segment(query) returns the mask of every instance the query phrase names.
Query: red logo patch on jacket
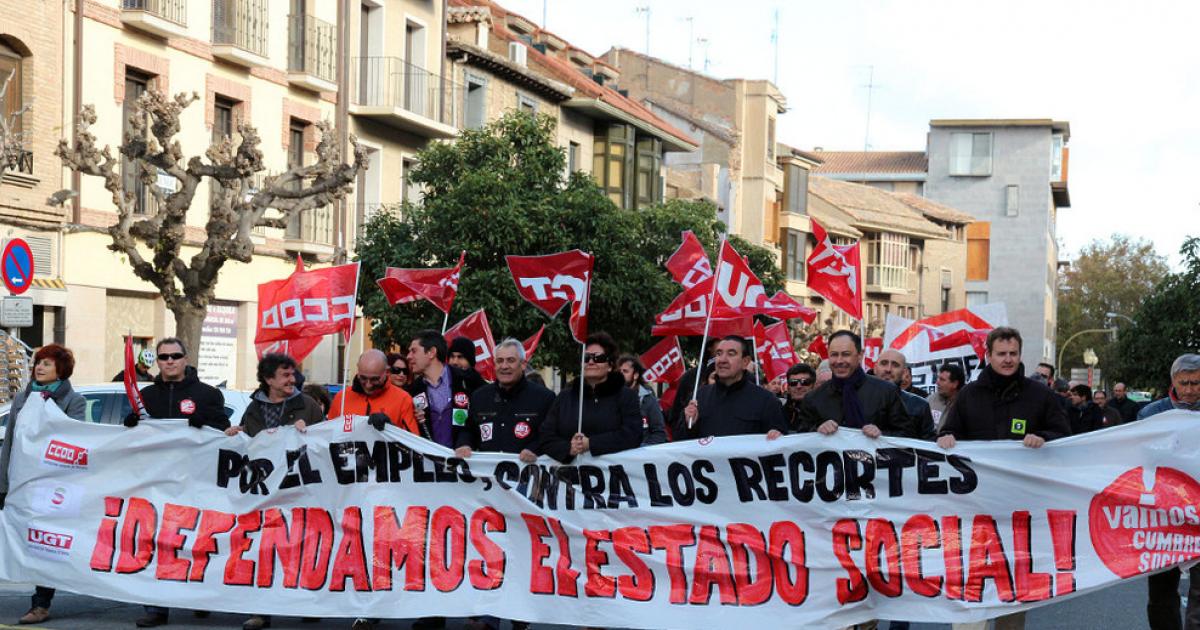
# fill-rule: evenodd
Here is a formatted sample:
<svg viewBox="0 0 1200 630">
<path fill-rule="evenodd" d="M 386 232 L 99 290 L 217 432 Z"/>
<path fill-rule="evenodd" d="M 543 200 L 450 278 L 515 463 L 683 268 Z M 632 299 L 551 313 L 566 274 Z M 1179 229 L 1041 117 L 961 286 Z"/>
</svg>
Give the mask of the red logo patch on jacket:
<svg viewBox="0 0 1200 630">
<path fill-rule="evenodd" d="M 530 433 L 530 427 L 529 423 L 520 420 L 514 427 L 514 434 L 517 439 L 525 439 Z"/>
<path fill-rule="evenodd" d="M 189 415 L 194 413 L 196 409 L 196 405 L 194 401 L 190 399 L 182 399 L 179 404 L 179 409 L 182 414 L 187 414 Z"/>
<path fill-rule="evenodd" d="M 466 408 L 469 404 L 469 400 L 467 394 L 464 392 L 457 392 L 454 396 L 454 406 L 458 408 Z"/>
</svg>

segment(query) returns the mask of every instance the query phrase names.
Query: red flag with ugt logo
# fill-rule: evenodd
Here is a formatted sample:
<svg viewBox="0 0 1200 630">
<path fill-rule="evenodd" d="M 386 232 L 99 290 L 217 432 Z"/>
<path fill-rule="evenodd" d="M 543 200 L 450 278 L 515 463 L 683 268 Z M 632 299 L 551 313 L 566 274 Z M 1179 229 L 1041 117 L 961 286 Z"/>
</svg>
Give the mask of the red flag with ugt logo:
<svg viewBox="0 0 1200 630">
<path fill-rule="evenodd" d="M 740 256 L 728 241 L 723 241 L 715 275 L 712 281 L 716 283 L 714 294 L 713 317 L 746 316 L 763 313 L 767 299 L 763 284 L 750 268 L 745 259 Z"/>
<path fill-rule="evenodd" d="M 644 378 L 649 383 L 664 383 L 669 385 L 675 383 L 681 379 L 685 371 L 680 345 L 677 337 L 667 337 L 657 343 L 639 357 L 640 361 L 645 368 Z"/>
<path fill-rule="evenodd" d="M 548 316 L 553 317 L 568 303 L 572 305 L 569 326 L 574 337 L 580 343 L 584 343 L 587 333 L 588 304 L 590 295 L 590 284 L 594 261 L 593 255 L 577 250 L 541 256 L 506 256 L 506 261 L 519 294 Z"/>
<path fill-rule="evenodd" d="M 451 268 L 386 268 L 385 277 L 376 281 L 391 305 L 413 302 L 422 299 L 427 300 L 444 313 L 448 313 L 456 296 L 459 281 L 465 258 L 464 249 L 456 266 Z"/>
<path fill-rule="evenodd" d="M 656 316 L 654 325 L 651 332 L 652 336 L 702 336 L 705 332 L 708 315 L 712 284 L 710 279 L 680 293 L 664 311 Z M 751 335 L 753 319 L 750 315 L 749 316 L 713 317 L 708 326 L 709 337 L 720 337 L 732 334 L 747 336 Z"/>
<path fill-rule="evenodd" d="M 798 318 L 810 324 L 816 319 L 819 311 L 802 305 L 785 292 L 780 291 L 765 302 L 759 314 L 785 320 Z"/>
<path fill-rule="evenodd" d="M 690 229 L 682 234 L 682 243 L 666 262 L 666 267 L 671 273 L 675 281 L 682 285 L 685 289 L 689 289 L 712 277 L 713 273 L 711 265 L 700 241 Z"/>
<path fill-rule="evenodd" d="M 755 322 L 756 351 L 767 381 L 771 381 L 785 374 L 790 367 L 798 362 L 792 346 L 787 325 L 784 321 L 764 327 L 761 322 Z"/>
<path fill-rule="evenodd" d="M 260 284 L 258 288 L 258 312 L 255 341 L 256 345 L 288 340 L 317 337 L 340 332 L 347 338 L 353 333 L 359 262 L 309 271 L 298 270 L 287 278 Z"/>
<path fill-rule="evenodd" d="M 494 350 L 495 346 L 491 330 L 484 309 L 479 309 L 447 330 L 444 336 L 448 343 L 458 337 L 464 337 L 471 340 L 475 348 L 475 370 L 488 381 L 495 381 Z"/>
<path fill-rule="evenodd" d="M 862 319 L 863 308 L 862 287 L 863 280 L 859 244 L 844 246 L 834 246 L 825 229 L 814 219 L 812 225 L 817 245 L 806 260 L 807 286 L 815 292 L 827 299 L 854 319 Z"/>
<path fill-rule="evenodd" d="M 133 347 L 131 335 L 125 335 L 125 353 L 124 360 L 125 366 L 123 376 L 124 385 L 126 394 L 132 408 L 138 415 L 139 421 L 150 419 L 142 399 L 138 386 Z"/>
</svg>

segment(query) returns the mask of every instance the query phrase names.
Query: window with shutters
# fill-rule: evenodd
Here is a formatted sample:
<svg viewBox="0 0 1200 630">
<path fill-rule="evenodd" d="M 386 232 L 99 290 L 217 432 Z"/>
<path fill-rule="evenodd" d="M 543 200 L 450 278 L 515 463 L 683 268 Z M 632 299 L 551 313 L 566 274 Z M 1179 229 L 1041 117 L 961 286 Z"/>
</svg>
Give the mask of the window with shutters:
<svg viewBox="0 0 1200 630">
<path fill-rule="evenodd" d="M 122 173 L 123 189 L 127 192 L 133 192 L 133 213 L 141 215 L 154 214 L 156 209 L 153 204 L 153 198 L 138 175 L 136 162 L 122 155 Z M 140 96 L 146 92 L 152 77 L 147 74 L 127 68 L 125 78 L 125 98 L 122 105 L 122 137 L 131 132 L 130 120 L 132 115 L 136 112 L 136 105 Z"/>
<path fill-rule="evenodd" d="M 967 238 L 967 262 L 966 281 L 986 281 L 989 277 L 990 253 L 990 222 L 977 222 L 968 225 L 966 230 Z"/>
</svg>

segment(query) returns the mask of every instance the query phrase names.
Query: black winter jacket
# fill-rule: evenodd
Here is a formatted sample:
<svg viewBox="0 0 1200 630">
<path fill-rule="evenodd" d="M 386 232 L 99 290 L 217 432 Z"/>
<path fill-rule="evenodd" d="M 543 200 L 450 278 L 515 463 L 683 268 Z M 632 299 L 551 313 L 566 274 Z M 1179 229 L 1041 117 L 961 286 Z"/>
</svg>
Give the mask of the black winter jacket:
<svg viewBox="0 0 1200 630">
<path fill-rule="evenodd" d="M 901 390 L 901 400 L 906 412 L 909 416 L 917 433 L 914 437 L 922 439 L 933 440 L 936 436 L 936 426 L 933 420 L 931 406 L 924 398 L 913 394 L 906 390 Z"/>
<path fill-rule="evenodd" d="M 788 429 L 782 406 L 774 395 L 751 381 L 749 373 L 743 373 L 742 378 L 728 386 L 720 382 L 702 386 L 697 395 L 699 417 L 689 430 L 686 419 L 682 413 L 674 429 L 675 440 L 694 439 L 699 437 L 765 434 L 774 429 L 785 434 Z"/>
<path fill-rule="evenodd" d="M 186 419 L 189 425 L 196 428 L 207 426 L 223 431 L 231 426 L 225 414 L 223 395 L 218 389 L 199 381 L 195 368 L 190 366 L 186 368 L 183 380 L 174 382 L 163 381 L 161 375 L 157 376 L 153 383 L 141 389 L 141 396 L 149 416 L 156 419 Z M 136 409 L 125 418 L 125 426 L 136 426 L 138 419 Z"/>
<path fill-rule="evenodd" d="M 642 436 L 642 418 L 638 393 L 626 386 L 622 375 L 614 370 L 606 380 L 595 387 L 582 383 L 584 390 L 582 433 L 588 437 L 590 453 L 597 456 L 640 447 Z M 570 441 L 577 431 L 581 380 L 577 380 L 559 394 L 552 405 L 542 426 L 538 453 L 550 456 L 563 463 L 570 463 L 574 458 L 570 453 Z"/>
<path fill-rule="evenodd" d="M 291 426 L 298 420 L 303 420 L 306 425 L 310 426 L 325 420 L 325 416 L 322 406 L 310 397 L 297 390 L 296 394 L 283 401 L 283 411 L 279 426 Z M 267 429 L 263 406 L 271 403 L 263 401 L 267 393 L 261 388 L 253 393 L 252 399 L 245 411 L 241 420 L 241 426 L 250 438 L 262 431 Z"/>
<path fill-rule="evenodd" d="M 895 384 L 867 374 L 855 392 L 862 405 L 864 425 L 873 424 L 884 434 L 890 436 L 920 438 L 921 433 L 912 417 L 907 412 L 901 399 L 900 390 Z M 832 379 L 811 391 L 802 401 L 797 432 L 813 432 L 827 420 L 833 420 L 843 426 L 842 388 Z"/>
<path fill-rule="evenodd" d="M 1098 405 L 1088 400 L 1082 408 L 1072 405 L 1068 409 L 1066 414 L 1072 436 L 1097 430 L 1104 427 L 1104 416 Z"/>
<path fill-rule="evenodd" d="M 487 382 L 474 369 L 465 370 L 445 364 L 443 368 L 451 374 L 451 397 L 452 401 L 460 400 L 460 395 L 468 400 L 468 413 L 470 409 L 470 396 Z M 414 398 L 427 392 L 427 384 L 423 374 L 417 374 L 413 380 L 403 388 L 407 393 Z M 420 435 L 434 441 L 431 412 L 428 407 L 424 410 L 425 418 L 424 422 L 417 422 L 420 426 Z M 458 437 L 463 427 L 451 425 L 451 442 L 447 446 L 457 445 Z M 457 403 L 452 403 L 452 407 L 458 407 Z"/>
<path fill-rule="evenodd" d="M 523 377 L 511 388 L 505 388 L 496 383 L 487 384 L 475 390 L 470 399 L 470 410 L 465 427 L 457 433 L 455 447 L 470 446 L 474 451 L 489 452 L 500 452 L 516 454 L 526 449 L 536 452 L 539 440 L 539 431 L 555 398 L 555 394 L 547 388 Z"/>
<path fill-rule="evenodd" d="M 989 364 L 976 380 L 966 385 L 957 396 L 954 403 L 946 412 L 946 418 L 939 435 L 951 435 L 960 440 L 1022 440 L 1026 435 L 1033 434 L 1050 441 L 1070 434 L 1070 428 L 1055 393 L 1047 387 L 1024 376 L 1023 365 L 1019 366 L 1015 378 L 1007 381 L 998 376 Z"/>
</svg>

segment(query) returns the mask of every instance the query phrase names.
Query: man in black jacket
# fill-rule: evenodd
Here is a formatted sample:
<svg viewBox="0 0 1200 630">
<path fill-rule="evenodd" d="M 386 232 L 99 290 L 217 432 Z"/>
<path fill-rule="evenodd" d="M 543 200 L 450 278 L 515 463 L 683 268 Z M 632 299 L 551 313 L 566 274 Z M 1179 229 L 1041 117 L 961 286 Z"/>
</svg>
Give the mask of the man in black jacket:
<svg viewBox="0 0 1200 630">
<path fill-rule="evenodd" d="M 413 380 L 405 389 L 413 398 L 414 408 L 422 434 L 428 433 L 433 441 L 450 448 L 454 448 L 456 435 L 465 426 L 469 413 L 470 395 L 485 382 L 474 370 L 461 370 L 447 364 L 448 348 L 445 338 L 438 332 L 430 329 L 417 332 L 411 340 L 407 357 Z"/>
<path fill-rule="evenodd" d="M 188 365 L 188 351 L 180 339 L 171 337 L 160 340 L 156 346 L 157 362 L 159 373 L 153 383 L 141 390 L 141 396 L 149 417 L 157 419 L 186 419 L 189 426 L 200 428 L 206 426 L 222 431 L 230 427 L 230 423 L 224 412 L 224 398 L 219 390 L 200 381 L 194 368 Z M 156 627 L 168 624 L 169 608 L 154 606 L 144 606 L 146 615 L 135 621 L 137 627 Z M 133 410 L 124 420 L 125 427 L 135 427 L 139 420 L 137 409 Z"/>
<path fill-rule="evenodd" d="M 948 411 L 938 441 L 939 446 L 948 449 L 953 448 L 957 440 L 1022 440 L 1025 446 L 1039 449 L 1047 441 L 1070 435 L 1070 429 L 1056 394 L 1044 385 L 1024 376 L 1024 369 L 1020 361 L 1022 341 L 1019 331 L 1009 327 L 999 327 L 990 332 L 987 339 L 987 365 L 977 379 L 964 387 Z"/>
<path fill-rule="evenodd" d="M 862 367 L 862 342 L 858 335 L 844 329 L 831 335 L 828 342 L 829 360 L 832 378 L 807 395 L 803 401 L 798 432 L 816 431 L 829 436 L 842 426 L 861 429 L 865 437 L 876 438 L 882 435 L 905 437 L 920 437 L 903 405 L 897 385 L 866 374 Z M 848 390 L 853 395 L 844 395 Z"/>
<path fill-rule="evenodd" d="M 876 376 L 883 380 L 895 383 L 899 389 L 901 400 L 906 412 L 914 423 L 913 427 L 918 433 L 914 436 L 932 441 L 936 436 L 936 430 L 930 404 L 921 396 L 917 396 L 906 389 L 903 384 L 903 378 L 908 369 L 906 357 L 896 349 L 888 349 L 881 352 L 876 362 L 874 370 Z"/>
<path fill-rule="evenodd" d="M 482 386 L 471 395 L 470 408 L 465 428 L 456 436 L 456 456 L 463 458 L 470 457 L 473 451 L 519 454 L 521 461 L 532 462 L 537 458 L 536 448 L 539 438 L 538 430 L 556 396 L 552 391 L 525 378 L 524 373 L 526 362 L 525 350 L 520 341 L 509 338 L 497 345 L 494 352 L 496 382 Z"/>
<path fill-rule="evenodd" d="M 1113 397 L 1108 406 L 1116 409 L 1120 414 L 1122 419 L 1121 423 L 1128 423 L 1136 420 L 1141 407 L 1138 403 L 1127 397 L 1127 386 L 1123 383 L 1116 383 L 1113 388 Z"/>
<path fill-rule="evenodd" d="M 751 359 L 751 348 L 744 338 L 734 335 L 723 337 L 716 346 L 715 359 L 716 384 L 701 386 L 695 400 L 689 402 L 675 428 L 676 439 L 691 439 L 710 436 L 765 434 L 769 440 L 777 439 L 788 430 L 781 405 L 774 395 L 752 382 L 747 372 Z M 680 392 L 685 396 L 691 392 Z"/>
</svg>

